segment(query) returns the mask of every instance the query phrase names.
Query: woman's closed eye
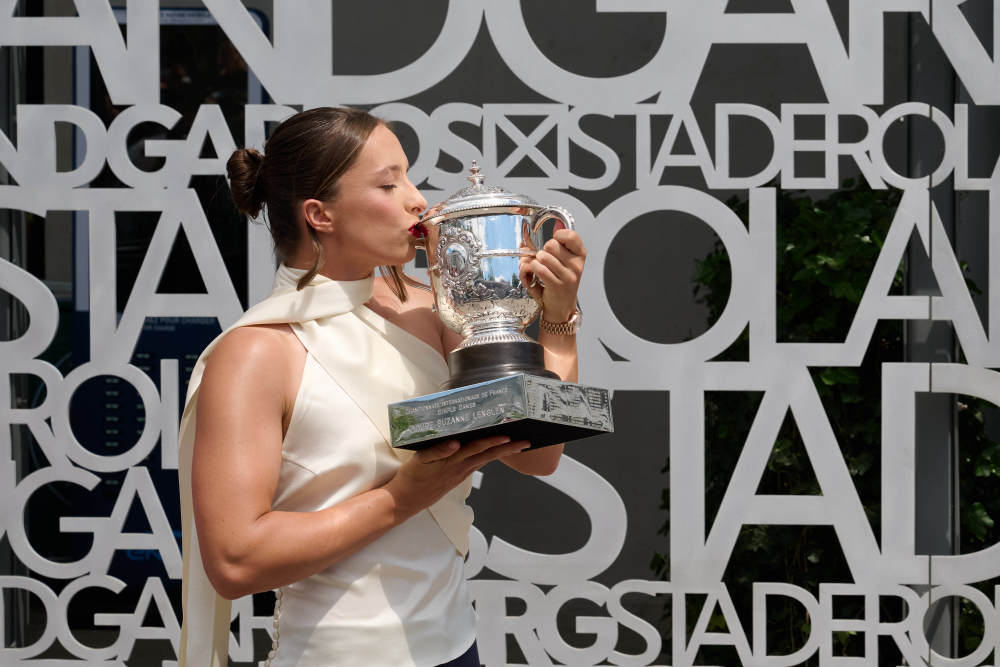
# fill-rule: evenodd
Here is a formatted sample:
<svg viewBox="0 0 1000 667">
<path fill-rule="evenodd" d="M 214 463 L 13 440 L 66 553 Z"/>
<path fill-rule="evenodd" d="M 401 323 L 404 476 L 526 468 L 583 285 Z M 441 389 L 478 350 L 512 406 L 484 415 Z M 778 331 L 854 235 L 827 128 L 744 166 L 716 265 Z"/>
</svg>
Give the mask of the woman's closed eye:
<svg viewBox="0 0 1000 667">
<path fill-rule="evenodd" d="M 393 183 L 388 183 L 390 184 L 385 184 L 380 186 L 380 188 L 385 190 L 390 191 L 398 187 L 397 185 Z"/>
</svg>

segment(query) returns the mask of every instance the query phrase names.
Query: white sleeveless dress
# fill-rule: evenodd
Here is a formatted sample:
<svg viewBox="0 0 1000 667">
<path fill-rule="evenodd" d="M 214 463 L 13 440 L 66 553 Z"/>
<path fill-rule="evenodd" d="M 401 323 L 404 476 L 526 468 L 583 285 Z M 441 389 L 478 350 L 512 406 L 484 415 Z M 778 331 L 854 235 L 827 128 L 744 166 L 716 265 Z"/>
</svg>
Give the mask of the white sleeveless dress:
<svg viewBox="0 0 1000 667">
<path fill-rule="evenodd" d="M 267 665 L 274 667 L 385 666 L 400 667 L 438 665 L 461 655 L 474 642 L 475 622 L 464 579 L 463 563 L 455 548 L 427 511 L 423 511 L 350 557 L 323 572 L 278 590 L 275 614 L 275 652 Z M 316 511 L 388 482 L 400 464 L 371 422 L 310 354 L 307 358 L 283 448 L 280 476 L 273 509 L 287 511 Z"/>
<path fill-rule="evenodd" d="M 249 310 L 232 328 L 263 323 L 288 323 L 308 351 L 304 371 L 284 441 L 278 485 L 272 507 L 288 511 L 320 510 L 386 482 L 411 454 L 388 446 L 388 403 L 436 391 L 448 374 L 440 353 L 362 305 L 372 294 L 373 279 L 341 283 L 318 276 L 303 290 L 294 288 L 301 272 L 281 266 L 271 296 Z M 471 488 L 471 478 L 431 506 L 333 567 L 277 591 L 274 649 L 265 664 L 275 667 L 361 667 L 426 667 L 459 657 L 475 640 L 475 619 L 465 586 L 462 557 L 467 550 L 472 511 L 464 502 Z M 183 531 L 184 578 L 182 588 L 183 624 L 178 653 L 180 667 L 224 667 L 228 662 L 230 603 L 214 592 L 202 565 L 191 501 L 191 467 L 200 379 L 216 339 L 205 351 L 193 370 L 179 435 L 179 478 Z"/>
</svg>

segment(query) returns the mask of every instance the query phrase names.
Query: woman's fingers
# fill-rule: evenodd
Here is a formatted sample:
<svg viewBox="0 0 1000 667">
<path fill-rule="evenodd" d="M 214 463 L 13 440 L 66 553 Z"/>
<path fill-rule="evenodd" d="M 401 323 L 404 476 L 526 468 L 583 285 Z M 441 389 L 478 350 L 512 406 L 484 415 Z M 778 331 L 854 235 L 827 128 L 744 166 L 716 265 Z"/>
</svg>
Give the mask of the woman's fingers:
<svg viewBox="0 0 1000 667">
<path fill-rule="evenodd" d="M 585 254 L 579 254 L 574 252 L 565 246 L 561 245 L 557 245 L 550 250 L 547 246 L 545 250 L 553 254 L 565 265 L 573 270 L 577 275 L 582 274 L 586 259 Z"/>
<path fill-rule="evenodd" d="M 527 448 L 531 443 L 523 439 L 512 443 L 509 436 L 503 435 L 496 435 L 470 441 L 462 445 L 455 439 L 444 441 L 426 449 L 418 453 L 424 463 L 431 463 L 437 461 L 444 463 L 453 463 L 479 461 L 485 462 Z"/>
<path fill-rule="evenodd" d="M 387 484 L 403 511 L 409 515 L 431 505 L 477 470 L 490 461 L 522 451 L 531 445 L 528 441 L 522 440 L 511 442 L 509 436 L 499 435 L 474 440 L 462 445 L 455 439 L 450 439 L 418 452 L 415 456 L 402 466 L 396 474 Z"/>
<path fill-rule="evenodd" d="M 500 445 L 494 446 L 467 458 L 465 463 L 470 473 L 480 468 L 491 461 L 523 451 L 530 447 L 530 442 L 526 440 L 519 440 Z"/>
<path fill-rule="evenodd" d="M 449 459 L 456 462 L 463 461 L 490 449 L 510 442 L 510 437 L 505 435 L 496 435 L 470 441 L 463 445 L 456 438 L 443 441 L 418 452 L 417 456 L 422 463 L 444 462 Z"/>
<path fill-rule="evenodd" d="M 554 232 L 553 239 L 559 243 L 575 255 L 586 258 L 586 251 L 582 239 L 578 233 L 572 230 L 566 229 L 561 229 Z"/>
<path fill-rule="evenodd" d="M 446 458 L 451 455 L 460 448 L 460 442 L 455 439 L 450 439 L 436 444 L 418 452 L 417 457 L 424 463 L 429 463 Z"/>
<path fill-rule="evenodd" d="M 545 285 L 541 298 L 546 320 L 555 322 L 564 321 L 569 317 L 576 306 L 577 294 L 579 286 L 579 275 L 555 260 L 551 255 L 540 253 L 538 259 L 532 263 L 532 269 Z"/>
<path fill-rule="evenodd" d="M 536 276 L 544 284 L 545 288 L 540 295 L 532 295 L 542 299 L 544 313 L 548 314 L 549 321 L 562 321 L 570 316 L 576 307 L 577 294 L 586 258 L 586 251 L 581 238 L 574 230 L 560 229 L 536 253 L 527 266 L 528 272 Z"/>
<path fill-rule="evenodd" d="M 586 253 L 579 235 L 569 230 L 559 230 L 556 236 L 549 240 L 544 245 L 536 254 L 530 268 L 545 282 L 546 274 L 540 267 L 546 267 L 549 278 L 559 282 L 573 284 L 577 283 L 582 273 L 586 257 Z"/>
<path fill-rule="evenodd" d="M 532 269 L 532 265 L 534 261 L 533 257 L 522 257 L 519 263 L 519 279 L 521 283 L 528 291 L 531 296 L 537 299 L 542 299 L 542 287 L 541 283 L 537 281 Z"/>
<path fill-rule="evenodd" d="M 534 261 L 531 265 L 532 272 L 536 274 L 546 287 L 557 285 L 575 284 L 579 279 L 579 273 L 570 265 L 562 260 L 555 254 L 543 250 L 538 252 Z"/>
<path fill-rule="evenodd" d="M 457 461 L 467 460 L 486 451 L 510 442 L 510 437 L 505 435 L 497 435 L 470 441 L 462 446 L 460 450 L 454 455 Z"/>
</svg>

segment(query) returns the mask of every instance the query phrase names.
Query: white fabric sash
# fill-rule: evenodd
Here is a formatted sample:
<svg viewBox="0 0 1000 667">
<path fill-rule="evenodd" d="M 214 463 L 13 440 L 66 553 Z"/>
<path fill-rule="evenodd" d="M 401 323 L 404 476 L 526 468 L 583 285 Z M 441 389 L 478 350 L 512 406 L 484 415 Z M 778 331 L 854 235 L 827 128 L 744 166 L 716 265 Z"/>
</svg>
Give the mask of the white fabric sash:
<svg viewBox="0 0 1000 667">
<path fill-rule="evenodd" d="M 194 524 L 191 491 L 191 469 L 196 417 L 197 394 L 208 356 L 225 333 L 239 326 L 287 323 L 326 372 L 350 395 L 388 443 L 389 431 L 387 404 L 413 397 L 419 387 L 438 387 L 447 377 L 447 368 L 439 352 L 408 332 L 382 318 L 363 305 L 372 297 L 373 277 L 357 281 L 334 281 L 319 275 L 302 291 L 295 288 L 301 272 L 281 265 L 276 275 L 274 289 L 269 297 L 246 312 L 243 317 L 207 347 L 193 369 L 179 431 L 179 479 L 183 537 L 182 626 L 179 667 L 227 667 L 231 602 L 217 595 L 204 570 Z M 472 511 L 464 503 L 471 489 L 471 478 L 429 508 L 430 513 L 461 555 L 467 553 Z M 394 454 L 404 462 L 413 452 L 392 449 Z"/>
</svg>

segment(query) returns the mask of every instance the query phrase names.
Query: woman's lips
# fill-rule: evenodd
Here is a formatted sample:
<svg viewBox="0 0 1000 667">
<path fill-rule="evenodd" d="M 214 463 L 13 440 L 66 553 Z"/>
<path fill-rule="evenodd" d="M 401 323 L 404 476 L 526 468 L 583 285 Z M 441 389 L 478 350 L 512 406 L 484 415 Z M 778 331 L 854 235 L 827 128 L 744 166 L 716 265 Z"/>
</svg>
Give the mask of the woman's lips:
<svg viewBox="0 0 1000 667">
<path fill-rule="evenodd" d="M 422 223 L 418 221 L 411 226 L 408 231 L 413 237 L 418 238 L 424 238 L 426 235 L 426 230 L 422 224 Z"/>
</svg>

